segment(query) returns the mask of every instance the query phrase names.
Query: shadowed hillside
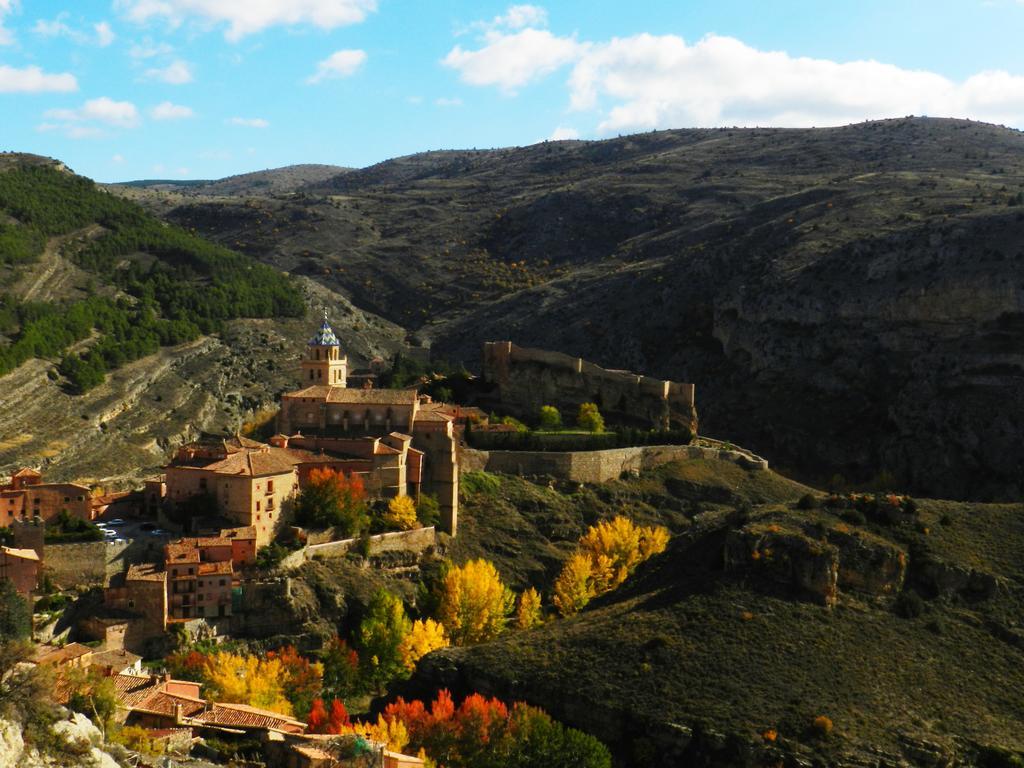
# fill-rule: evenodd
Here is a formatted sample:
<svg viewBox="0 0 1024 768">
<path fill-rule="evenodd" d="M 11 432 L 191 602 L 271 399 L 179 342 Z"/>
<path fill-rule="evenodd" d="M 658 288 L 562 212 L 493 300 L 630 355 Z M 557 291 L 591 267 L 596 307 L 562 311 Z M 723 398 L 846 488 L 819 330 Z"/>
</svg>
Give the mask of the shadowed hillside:
<svg viewBox="0 0 1024 768">
<path fill-rule="evenodd" d="M 400 158 L 308 185 L 299 193 L 238 198 L 150 197 L 147 203 L 173 220 L 293 273 L 306 275 L 348 294 L 356 304 L 416 332 L 444 356 L 474 363 L 482 340 L 503 338 L 580 355 L 604 365 L 696 382 L 702 432 L 742 443 L 803 477 L 823 483 L 836 474 L 859 483 L 888 472 L 903 486 L 930 496 L 1013 499 L 1020 494 L 1023 388 L 1024 136 L 1008 129 L 958 120 L 902 119 L 837 128 L 665 131 L 598 142 L 551 142 L 518 149 L 436 152 Z"/>
<path fill-rule="evenodd" d="M 506 698 L 522 698 L 613 745 L 623 766 L 918 765 L 1014 766 L 1024 748 L 1018 725 L 1024 714 L 1022 659 L 1022 506 L 920 501 L 904 508 L 838 499 L 823 508 L 785 501 L 807 490 L 773 473 L 750 473 L 719 462 L 683 462 L 634 479 L 565 493 L 539 488 L 527 491 L 518 479 L 497 479 L 484 496 L 467 497 L 463 538 L 454 543 L 453 557 L 493 557 L 506 578 L 519 585 L 524 569 L 544 592 L 557 568 L 537 568 L 537 562 L 567 557 L 569 540 L 584 520 L 593 521 L 617 506 L 639 520 L 661 522 L 677 532 L 666 551 L 645 564 L 621 588 L 591 603 L 581 614 L 473 647 L 445 649 L 425 657 L 412 681 L 393 692 L 416 698 L 446 686 L 457 696 L 477 691 Z M 834 607 L 823 606 L 827 567 L 837 567 L 838 590 Z"/>
</svg>

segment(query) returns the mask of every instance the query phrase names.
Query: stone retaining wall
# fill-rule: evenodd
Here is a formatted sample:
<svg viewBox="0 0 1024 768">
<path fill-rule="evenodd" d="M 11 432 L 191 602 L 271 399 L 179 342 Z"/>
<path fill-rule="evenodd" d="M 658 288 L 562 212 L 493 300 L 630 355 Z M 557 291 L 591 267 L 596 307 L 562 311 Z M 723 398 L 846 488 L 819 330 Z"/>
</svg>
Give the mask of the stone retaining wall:
<svg viewBox="0 0 1024 768">
<path fill-rule="evenodd" d="M 369 537 L 369 557 L 395 551 L 420 553 L 436 544 L 436 532 L 433 526 L 408 531 L 390 532 Z M 345 556 L 361 539 L 351 538 L 342 540 L 310 545 L 288 555 L 282 560 L 281 565 L 286 568 L 297 567 L 308 560 L 318 557 L 336 558 Z"/>
<path fill-rule="evenodd" d="M 91 542 L 44 544 L 43 566 L 58 585 L 65 586 L 80 584 L 103 584 L 113 575 L 124 572 L 128 564 L 160 560 L 165 542 L 161 539 L 148 538 L 144 539 L 129 539 L 118 542 L 97 541 Z"/>
<path fill-rule="evenodd" d="M 623 473 L 636 473 L 652 469 L 670 462 L 698 458 L 728 461 L 750 470 L 768 470 L 768 461 L 751 453 L 710 447 L 667 445 L 663 446 L 643 446 L 593 451 L 565 452 L 489 451 L 464 448 L 459 458 L 462 471 L 477 471 L 483 469 L 488 471 L 521 476 L 547 476 L 575 482 L 600 483 L 619 478 Z"/>
</svg>

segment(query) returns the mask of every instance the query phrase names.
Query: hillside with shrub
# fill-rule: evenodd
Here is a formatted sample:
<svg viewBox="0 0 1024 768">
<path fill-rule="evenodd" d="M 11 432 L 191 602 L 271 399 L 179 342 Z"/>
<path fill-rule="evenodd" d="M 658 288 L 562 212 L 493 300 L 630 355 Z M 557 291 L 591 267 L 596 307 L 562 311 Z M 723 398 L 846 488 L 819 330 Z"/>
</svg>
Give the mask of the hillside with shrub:
<svg viewBox="0 0 1024 768">
<path fill-rule="evenodd" d="M 25 464 L 47 465 L 47 477 L 122 483 L 162 464 L 168 448 L 204 429 L 219 432 L 258 427 L 272 415 L 275 395 L 295 382 L 290 361 L 297 359 L 309 330 L 308 307 L 331 306 L 335 327 L 346 334 L 348 349 L 356 360 L 391 354 L 402 344 L 402 330 L 354 308 L 342 296 L 154 217 L 136 204 L 101 189 L 52 159 L 5 153 L 0 158 L 0 370 L 6 394 L 0 398 L 0 472 Z"/>
<path fill-rule="evenodd" d="M 672 765 L 879 764 L 1013 766 L 1024 756 L 1018 724 L 1024 716 L 1021 628 L 1024 617 L 1024 507 L 919 500 L 891 494 L 830 494 L 815 492 L 769 472 L 748 472 L 719 461 L 675 464 L 636 479 L 560 492 L 506 477 L 471 485 L 464 508 L 464 538 L 453 545 L 454 557 L 491 556 L 512 583 L 534 583 L 542 594 L 548 618 L 543 625 L 470 647 L 440 650 L 425 657 L 411 681 L 396 690 L 407 697 L 422 697 L 437 689 L 525 700 L 571 726 L 600 736 L 626 765 Z M 675 533 L 664 552 L 650 557 L 620 587 L 593 598 L 577 615 L 556 619 L 553 582 L 589 521 L 609 519 L 612 509 L 625 509 L 636 521 L 662 523 Z"/>
<path fill-rule="evenodd" d="M 345 291 L 357 305 L 402 325 L 447 358 L 476 366 L 481 342 L 500 339 L 577 355 L 603 366 L 695 383 L 703 433 L 737 442 L 821 486 L 834 477 L 855 484 L 886 475 L 908 491 L 934 497 L 1003 500 L 1020 496 L 1021 379 L 1021 237 L 1024 232 L 1024 138 L 1018 131 L 966 121 L 908 118 L 821 129 L 733 129 L 660 131 L 599 141 L 546 142 L 520 148 L 422 153 L 347 172 L 288 193 L 240 196 L 148 196 L 146 203 L 170 220 L 283 269 Z"/>
</svg>

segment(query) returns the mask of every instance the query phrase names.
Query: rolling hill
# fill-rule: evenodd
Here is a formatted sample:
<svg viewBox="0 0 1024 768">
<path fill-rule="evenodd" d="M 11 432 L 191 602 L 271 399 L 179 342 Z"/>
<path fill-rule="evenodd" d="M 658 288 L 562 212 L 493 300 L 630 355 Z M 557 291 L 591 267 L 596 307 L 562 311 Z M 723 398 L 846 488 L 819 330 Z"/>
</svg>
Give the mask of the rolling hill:
<svg viewBox="0 0 1024 768">
<path fill-rule="evenodd" d="M 231 431 L 272 416 L 276 394 L 294 383 L 294 365 L 310 327 L 306 307 L 331 306 L 334 326 L 345 331 L 356 360 L 391 353 L 402 346 L 403 330 L 357 309 L 329 289 L 302 278 L 296 278 L 157 219 L 133 203 L 110 195 L 53 160 L 32 155 L 0 154 L 0 297 L 0 373 L 4 384 L 0 399 L 0 473 L 25 465 L 41 465 L 49 478 L 83 480 L 109 487 L 135 483 L 140 475 L 159 467 L 176 444 L 204 430 Z"/>
<path fill-rule="evenodd" d="M 1006 767 L 1018 765 L 1024 746 L 1018 726 L 1024 714 L 1022 666 L 1024 587 L 1024 507 L 920 500 L 910 514 L 862 501 L 814 508 L 797 499 L 809 490 L 772 472 L 751 473 L 720 462 L 692 461 L 669 465 L 639 478 L 562 492 L 503 477 L 467 495 L 463 508 L 463 534 L 450 551 L 453 558 L 490 557 L 517 589 L 530 582 L 545 592 L 584 524 L 623 508 L 638 521 L 662 523 L 677 532 L 666 551 L 644 564 L 627 582 L 569 619 L 551 619 L 537 630 L 511 631 L 484 645 L 440 650 L 424 658 L 412 680 L 391 692 L 421 699 L 446 686 L 457 697 L 479 692 L 508 700 L 525 699 L 612 745 L 622 766 L 888 765 Z M 825 562 L 838 563 L 835 605 L 826 607 Z"/>
<path fill-rule="evenodd" d="M 351 298 L 354 304 L 407 329 L 442 356 L 474 364 L 482 340 L 501 338 L 581 355 L 600 364 L 695 382 L 703 432 L 747 445 L 797 476 L 822 484 L 884 480 L 927 496 L 1012 500 L 1021 494 L 1024 325 L 1024 135 L 1008 129 L 965 121 L 911 118 L 824 129 L 666 130 L 597 142 L 547 142 L 523 148 L 422 153 L 315 181 L 294 192 L 236 197 L 150 193 L 142 202 L 167 219 L 293 274 L 306 276 Z"/>
</svg>

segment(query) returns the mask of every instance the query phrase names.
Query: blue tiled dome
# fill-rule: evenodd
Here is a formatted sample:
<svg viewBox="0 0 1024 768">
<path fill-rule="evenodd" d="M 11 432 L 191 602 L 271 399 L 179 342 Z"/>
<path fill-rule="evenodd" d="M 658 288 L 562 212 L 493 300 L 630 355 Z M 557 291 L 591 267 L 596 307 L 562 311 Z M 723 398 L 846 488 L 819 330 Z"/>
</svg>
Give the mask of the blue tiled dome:
<svg viewBox="0 0 1024 768">
<path fill-rule="evenodd" d="M 308 342 L 308 346 L 340 346 L 340 342 L 329 324 L 325 311 L 323 321 L 318 331 Z"/>
</svg>

